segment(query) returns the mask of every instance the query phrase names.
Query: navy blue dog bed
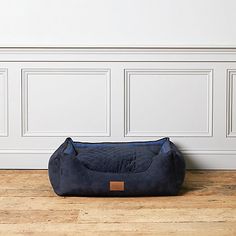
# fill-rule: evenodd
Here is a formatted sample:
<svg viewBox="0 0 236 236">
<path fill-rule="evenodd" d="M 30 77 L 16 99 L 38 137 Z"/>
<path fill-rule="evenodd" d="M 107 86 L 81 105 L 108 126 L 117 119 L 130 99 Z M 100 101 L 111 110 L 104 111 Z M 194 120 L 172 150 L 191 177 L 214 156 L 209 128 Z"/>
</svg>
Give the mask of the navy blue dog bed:
<svg viewBox="0 0 236 236">
<path fill-rule="evenodd" d="M 157 141 L 139 142 L 118 142 L 94 143 L 74 142 L 71 138 L 67 138 L 63 144 L 54 152 L 49 161 L 48 169 L 49 173 L 49 179 L 56 194 L 61 195 L 88 196 L 144 196 L 167 195 L 174 195 L 178 194 L 184 180 L 185 172 L 185 163 L 181 154 L 173 143 L 168 138 L 164 138 Z"/>
</svg>

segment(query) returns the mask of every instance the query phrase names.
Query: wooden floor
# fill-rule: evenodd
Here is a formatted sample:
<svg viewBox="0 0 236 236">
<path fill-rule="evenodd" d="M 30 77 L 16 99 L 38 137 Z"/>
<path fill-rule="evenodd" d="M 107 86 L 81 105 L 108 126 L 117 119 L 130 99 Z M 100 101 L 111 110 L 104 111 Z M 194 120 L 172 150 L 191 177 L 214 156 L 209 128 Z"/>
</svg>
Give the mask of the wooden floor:
<svg viewBox="0 0 236 236">
<path fill-rule="evenodd" d="M 197 236 L 201 235 L 226 236 L 236 235 L 236 171 L 188 171 L 183 189 L 180 196 L 174 197 L 115 198 L 90 198 L 68 197 L 59 197 L 54 194 L 49 183 L 46 171 L 40 170 L 18 170 L 14 171 L 0 170 L 0 235 L 48 235 L 104 235 L 108 236 L 119 235 L 135 236 L 146 235 L 164 236 L 166 235 Z"/>
</svg>

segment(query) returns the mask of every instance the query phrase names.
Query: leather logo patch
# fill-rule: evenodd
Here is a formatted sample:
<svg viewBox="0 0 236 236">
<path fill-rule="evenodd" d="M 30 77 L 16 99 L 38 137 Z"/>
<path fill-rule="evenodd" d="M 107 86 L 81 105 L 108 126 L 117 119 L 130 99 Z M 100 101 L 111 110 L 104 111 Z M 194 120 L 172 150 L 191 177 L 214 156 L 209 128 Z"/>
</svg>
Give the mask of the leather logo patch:
<svg viewBox="0 0 236 236">
<path fill-rule="evenodd" d="M 124 181 L 110 181 L 110 191 L 124 191 Z"/>
</svg>

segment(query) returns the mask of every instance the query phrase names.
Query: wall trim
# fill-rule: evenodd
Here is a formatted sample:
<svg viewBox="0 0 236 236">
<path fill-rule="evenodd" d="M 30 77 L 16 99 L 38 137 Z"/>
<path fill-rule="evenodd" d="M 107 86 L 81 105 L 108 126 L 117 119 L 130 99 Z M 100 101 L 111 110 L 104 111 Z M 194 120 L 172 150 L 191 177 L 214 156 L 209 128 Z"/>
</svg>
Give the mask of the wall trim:
<svg viewBox="0 0 236 236">
<path fill-rule="evenodd" d="M 236 137 L 236 132 L 234 131 L 233 130 L 233 106 L 235 106 L 236 104 L 233 104 L 233 93 L 235 92 L 234 89 L 235 89 L 233 85 L 234 84 L 233 80 L 236 79 L 236 69 L 229 69 L 227 70 L 226 93 L 226 129 L 227 127 L 226 136 L 229 137 Z"/>
<path fill-rule="evenodd" d="M 1 132 L 0 130 L 0 137 L 8 137 L 8 129 L 9 131 L 8 126 L 8 69 L 2 68 L 0 68 L 0 75 L 4 76 L 3 77 L 4 89 L 3 88 L 4 94 L 4 109 L 3 107 L 4 113 L 4 125 L 3 123 L 4 130 Z"/>
<path fill-rule="evenodd" d="M 95 136 L 104 137 L 110 137 L 111 133 L 111 73 L 110 69 L 98 69 L 94 68 L 82 69 L 77 69 L 69 68 L 71 69 L 59 68 L 33 68 L 29 69 L 23 68 L 25 69 L 21 69 L 21 90 L 22 100 L 21 104 L 22 108 L 21 110 L 22 128 L 22 137 L 61 137 L 61 136 L 65 137 L 69 136 L 92 137 L 90 136 L 97 137 Z M 94 74 L 96 75 L 101 74 L 106 76 L 107 83 L 106 92 L 106 130 L 103 132 L 49 132 L 43 131 L 45 132 L 30 131 L 28 125 L 28 85 L 29 75 L 48 75 L 53 74 L 51 75 L 59 74 L 61 75 L 62 73 L 69 74 L 89 75 Z"/>
<path fill-rule="evenodd" d="M 161 136 L 184 137 L 211 137 L 213 134 L 213 69 L 151 69 L 147 68 L 143 69 L 141 67 L 137 69 L 125 69 L 124 74 L 125 72 L 125 110 L 124 114 L 125 114 L 124 120 L 125 126 L 124 137 L 151 137 Z M 208 108 L 207 113 L 207 130 L 202 132 L 195 131 L 189 132 L 171 131 L 167 132 L 155 131 L 152 132 L 148 131 L 131 131 L 130 128 L 130 79 L 131 75 L 154 75 L 152 74 L 158 75 L 207 75 L 207 98 L 208 102 L 207 107 Z"/>
<path fill-rule="evenodd" d="M 182 150 L 182 152 L 185 157 L 187 169 L 218 169 L 222 170 L 227 169 L 227 170 L 232 169 L 232 170 L 236 169 L 236 164 L 235 160 L 236 156 L 236 150 Z M 48 162 L 51 155 L 55 150 L 39 149 L 41 150 L 0 150 L 0 169 L 48 169 Z"/>
<path fill-rule="evenodd" d="M 108 61 L 112 62 L 127 61 L 141 62 L 144 61 L 148 62 L 169 61 L 200 61 L 211 62 L 209 61 L 220 62 L 236 62 L 236 47 L 223 48 L 211 47 L 202 48 L 192 47 L 184 47 L 180 48 L 170 47 L 163 48 L 159 47 L 27 47 L 10 48 L 8 47 L 0 47 L 0 62 L 9 62 L 26 61 L 30 62 L 37 61 L 37 62 L 44 61 L 66 62 L 81 61 Z"/>
</svg>

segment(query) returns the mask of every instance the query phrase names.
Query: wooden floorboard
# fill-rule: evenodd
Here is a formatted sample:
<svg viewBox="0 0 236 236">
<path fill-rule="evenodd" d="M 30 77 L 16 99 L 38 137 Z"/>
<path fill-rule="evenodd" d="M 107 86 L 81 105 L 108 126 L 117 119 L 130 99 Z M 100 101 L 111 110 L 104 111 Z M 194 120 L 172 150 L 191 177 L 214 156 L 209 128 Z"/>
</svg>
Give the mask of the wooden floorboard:
<svg viewBox="0 0 236 236">
<path fill-rule="evenodd" d="M 108 236 L 127 235 L 159 235 L 163 236 L 167 235 L 194 236 L 204 235 L 209 236 L 236 236 L 236 171 L 188 171 L 186 177 L 184 184 L 179 196 L 169 197 L 149 197 L 127 198 L 103 198 L 59 197 L 53 192 L 48 179 L 47 171 L 43 170 L 0 170 L 0 235 L 76 235 L 104 235 Z"/>
</svg>

